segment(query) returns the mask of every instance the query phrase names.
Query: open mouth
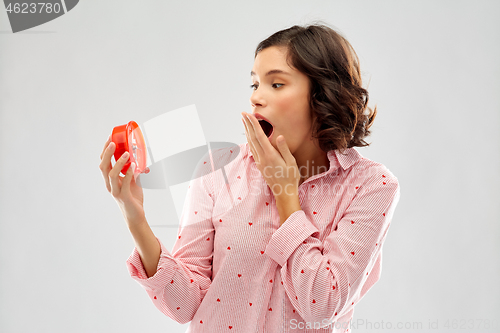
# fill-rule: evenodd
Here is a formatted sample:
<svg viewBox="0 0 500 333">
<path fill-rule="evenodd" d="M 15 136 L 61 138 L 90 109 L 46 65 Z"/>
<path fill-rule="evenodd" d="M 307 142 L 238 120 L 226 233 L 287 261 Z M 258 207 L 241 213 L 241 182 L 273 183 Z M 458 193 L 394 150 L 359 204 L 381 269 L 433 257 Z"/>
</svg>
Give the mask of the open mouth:
<svg viewBox="0 0 500 333">
<path fill-rule="evenodd" d="M 268 138 L 272 135 L 273 131 L 273 127 L 270 123 L 265 120 L 261 119 L 258 120 L 261 127 Z"/>
</svg>

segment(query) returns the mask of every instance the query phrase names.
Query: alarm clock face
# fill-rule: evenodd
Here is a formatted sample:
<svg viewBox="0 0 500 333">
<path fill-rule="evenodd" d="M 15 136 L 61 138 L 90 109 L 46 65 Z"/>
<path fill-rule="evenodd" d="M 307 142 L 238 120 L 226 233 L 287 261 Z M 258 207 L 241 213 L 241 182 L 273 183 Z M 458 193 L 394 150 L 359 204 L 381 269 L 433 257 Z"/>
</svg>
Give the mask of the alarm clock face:
<svg viewBox="0 0 500 333">
<path fill-rule="evenodd" d="M 148 173 L 150 169 L 146 167 L 147 160 L 146 147 L 143 135 L 139 127 L 135 121 L 131 121 L 127 124 L 115 127 L 112 133 L 112 141 L 115 143 L 116 147 L 114 154 L 115 162 L 119 159 L 125 151 L 128 151 L 130 155 L 129 159 L 122 169 L 121 172 L 124 176 L 133 161 L 135 164 L 134 174 Z"/>
</svg>

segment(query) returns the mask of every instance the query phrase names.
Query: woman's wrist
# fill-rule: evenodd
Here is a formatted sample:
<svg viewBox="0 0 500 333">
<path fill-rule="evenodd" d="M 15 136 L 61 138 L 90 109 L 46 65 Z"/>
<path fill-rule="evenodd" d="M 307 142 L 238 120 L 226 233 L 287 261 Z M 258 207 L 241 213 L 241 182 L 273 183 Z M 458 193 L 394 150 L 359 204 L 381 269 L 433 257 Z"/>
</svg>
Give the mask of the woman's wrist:
<svg viewBox="0 0 500 333">
<path fill-rule="evenodd" d="M 276 201 L 276 204 L 280 218 L 280 225 L 282 225 L 288 218 L 291 214 L 297 211 L 302 210 L 299 199 L 298 194 L 283 194 L 275 197 Z"/>
<path fill-rule="evenodd" d="M 145 214 L 137 214 L 139 215 L 131 216 L 124 216 L 126 222 L 129 229 L 138 227 L 139 226 L 148 225 L 147 218 L 146 220 Z"/>
</svg>

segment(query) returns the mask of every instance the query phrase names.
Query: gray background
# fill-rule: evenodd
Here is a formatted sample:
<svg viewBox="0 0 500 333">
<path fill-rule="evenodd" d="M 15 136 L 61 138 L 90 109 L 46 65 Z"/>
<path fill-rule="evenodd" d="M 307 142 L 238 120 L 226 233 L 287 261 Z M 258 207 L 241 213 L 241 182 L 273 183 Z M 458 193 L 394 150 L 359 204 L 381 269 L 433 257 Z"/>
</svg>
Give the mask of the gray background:
<svg viewBox="0 0 500 333">
<path fill-rule="evenodd" d="M 438 331 L 428 328 L 430 321 L 444 330 L 448 319 L 449 332 L 499 332 L 485 327 L 500 311 L 499 209 L 500 167 L 500 1 L 285 1 L 217 1 L 179 2 L 175 1 L 82 1 L 67 15 L 27 31 L 12 35 L 5 10 L 0 10 L 0 199 L 0 332 L 184 332 L 187 327 L 164 316 L 153 305 L 145 292 L 129 275 L 125 264 L 134 244 L 117 205 L 105 188 L 98 166 L 102 147 L 113 127 L 134 120 L 141 123 L 165 112 L 195 103 L 208 141 L 246 142 L 240 112 L 249 111 L 250 79 L 254 48 L 261 39 L 282 28 L 321 19 L 337 28 L 347 37 L 359 55 L 372 106 L 376 104 L 380 110 L 367 148 L 357 148 L 364 156 L 386 165 L 400 180 L 401 198 L 385 245 L 382 278 L 355 309 L 354 320 L 359 323 L 356 332 L 383 332 L 382 325 L 402 323 L 405 332 Z M 167 190 L 145 190 L 145 207 L 150 225 L 166 225 L 175 218 Z M 177 228 L 153 227 L 153 231 L 172 249 Z M 420 329 L 411 329 L 412 323 L 421 323 Z"/>
</svg>

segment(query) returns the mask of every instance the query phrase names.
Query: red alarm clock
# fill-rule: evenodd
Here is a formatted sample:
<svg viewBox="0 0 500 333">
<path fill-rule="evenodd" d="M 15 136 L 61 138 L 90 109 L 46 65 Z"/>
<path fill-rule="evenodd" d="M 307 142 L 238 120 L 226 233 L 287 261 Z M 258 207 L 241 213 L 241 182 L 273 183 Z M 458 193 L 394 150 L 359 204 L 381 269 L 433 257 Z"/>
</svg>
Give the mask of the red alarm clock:
<svg viewBox="0 0 500 333">
<path fill-rule="evenodd" d="M 133 161 L 135 164 L 134 174 L 147 173 L 150 171 L 147 166 L 147 157 L 145 141 L 142 133 L 137 123 L 133 121 L 131 121 L 124 125 L 114 127 L 112 133 L 111 140 L 115 143 L 116 147 L 114 154 L 115 162 L 119 159 L 125 151 L 129 151 L 129 159 L 121 171 L 124 176 Z"/>
</svg>

